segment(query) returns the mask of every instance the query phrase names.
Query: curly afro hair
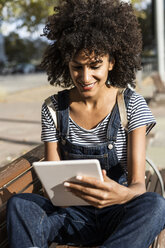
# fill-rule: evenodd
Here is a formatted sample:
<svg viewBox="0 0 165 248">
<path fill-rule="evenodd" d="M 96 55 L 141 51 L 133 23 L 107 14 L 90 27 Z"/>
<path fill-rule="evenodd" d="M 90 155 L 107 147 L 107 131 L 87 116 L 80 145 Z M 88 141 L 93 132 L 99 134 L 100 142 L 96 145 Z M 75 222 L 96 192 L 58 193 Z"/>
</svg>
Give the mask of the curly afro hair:
<svg viewBox="0 0 165 248">
<path fill-rule="evenodd" d="M 60 0 L 58 6 L 54 7 L 55 14 L 48 17 L 48 21 L 43 31 L 43 35 L 47 37 L 51 42 L 44 54 L 41 64 L 41 67 L 48 73 L 48 79 L 52 85 L 59 85 L 63 87 L 67 87 L 74 86 L 70 74 L 68 64 L 75 54 L 82 50 L 86 51 L 90 55 L 94 51 L 95 57 L 109 53 L 110 57 L 115 59 L 115 65 L 112 71 L 109 72 L 108 78 L 113 86 L 118 87 L 125 88 L 128 84 L 135 88 L 135 72 L 141 68 L 141 62 L 140 58 L 142 47 L 142 41 L 141 32 L 131 4 L 125 3 L 118 0 Z"/>
</svg>

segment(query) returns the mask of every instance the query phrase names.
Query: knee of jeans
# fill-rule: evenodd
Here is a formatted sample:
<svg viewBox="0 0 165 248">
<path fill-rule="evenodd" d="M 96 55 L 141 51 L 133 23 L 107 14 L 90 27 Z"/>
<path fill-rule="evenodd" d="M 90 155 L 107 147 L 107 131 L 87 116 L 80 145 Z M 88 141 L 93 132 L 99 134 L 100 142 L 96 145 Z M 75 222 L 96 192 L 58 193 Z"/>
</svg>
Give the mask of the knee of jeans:
<svg viewBox="0 0 165 248">
<path fill-rule="evenodd" d="M 159 216 L 163 218 L 164 218 L 165 214 L 165 199 L 163 197 L 156 193 L 152 192 L 148 192 L 147 194 L 146 192 L 146 198 L 147 196 L 146 200 L 148 201 L 149 209 L 148 209 L 150 213 L 153 217 L 154 214 Z"/>
<path fill-rule="evenodd" d="M 14 195 L 8 200 L 7 205 L 7 213 L 11 208 L 11 210 L 18 207 L 21 207 L 22 204 L 20 203 L 24 201 L 23 200 L 20 196 L 22 194 L 17 194 L 15 195 Z"/>
</svg>

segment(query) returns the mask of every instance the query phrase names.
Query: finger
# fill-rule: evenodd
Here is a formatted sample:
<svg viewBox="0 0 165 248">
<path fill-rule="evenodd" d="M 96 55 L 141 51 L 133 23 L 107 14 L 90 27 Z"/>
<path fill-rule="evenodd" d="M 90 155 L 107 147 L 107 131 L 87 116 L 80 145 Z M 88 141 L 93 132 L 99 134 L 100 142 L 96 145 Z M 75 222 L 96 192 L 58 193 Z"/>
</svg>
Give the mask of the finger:
<svg viewBox="0 0 165 248">
<path fill-rule="evenodd" d="M 106 170 L 102 170 L 102 174 L 103 176 L 104 182 L 112 182 L 113 180 L 108 177 L 106 173 Z"/>
<path fill-rule="evenodd" d="M 108 206 L 113 204 L 110 204 L 109 200 L 104 200 L 98 199 L 92 196 L 87 195 L 84 193 L 74 189 L 71 189 L 71 193 L 72 193 L 78 197 L 84 200 L 91 205 L 98 208 L 102 208 Z"/>
<path fill-rule="evenodd" d="M 91 196 L 97 198 L 95 199 L 103 200 L 107 198 L 108 198 L 108 192 L 105 190 L 95 188 L 82 185 L 83 184 L 78 184 L 69 182 L 65 182 L 64 185 L 65 187 L 69 189 L 69 191 L 76 191 L 80 193 L 78 194 L 81 194 Z"/>
<path fill-rule="evenodd" d="M 103 177 L 106 176 L 106 170 L 103 169 L 102 171 Z"/>
<path fill-rule="evenodd" d="M 104 207 L 110 205 L 116 204 L 116 198 L 114 198 L 114 194 L 111 194 L 111 192 L 107 192 L 102 190 L 88 188 L 86 187 L 81 188 L 81 186 L 76 188 L 76 185 L 68 185 L 72 187 L 70 187 L 68 188 L 70 192 L 83 199 L 87 201 L 90 201 L 90 204 L 99 208 L 102 207 Z"/>
<path fill-rule="evenodd" d="M 96 177 L 81 176 L 80 175 L 76 177 L 77 180 L 83 182 L 83 183 L 91 185 L 93 187 L 99 188 L 101 189 L 105 189 L 106 184 L 105 186 L 104 182 L 115 182 L 113 180 L 109 178 L 106 174 L 106 172 L 107 171 L 103 170 L 102 171 L 104 181 L 103 183 L 102 181 L 95 178 Z"/>
<path fill-rule="evenodd" d="M 78 183 L 79 182 L 82 184 L 87 185 L 93 188 L 102 189 L 106 190 L 107 189 L 107 185 L 103 182 L 99 180 L 94 177 L 82 176 L 77 176 L 76 178 Z"/>
</svg>

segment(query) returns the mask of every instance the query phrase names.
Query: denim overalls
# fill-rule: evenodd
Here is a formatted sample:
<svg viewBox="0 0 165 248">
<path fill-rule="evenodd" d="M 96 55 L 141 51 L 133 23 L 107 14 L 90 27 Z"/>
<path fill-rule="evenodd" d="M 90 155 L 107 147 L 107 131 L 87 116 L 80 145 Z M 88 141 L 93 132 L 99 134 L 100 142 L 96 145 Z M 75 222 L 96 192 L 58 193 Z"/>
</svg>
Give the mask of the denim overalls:
<svg viewBox="0 0 165 248">
<path fill-rule="evenodd" d="M 48 243 L 54 242 L 59 244 L 76 246 L 80 245 L 85 246 L 98 246 L 101 248 L 147 248 L 153 241 L 156 236 L 165 226 L 165 200 L 159 195 L 155 193 L 149 192 L 141 195 L 123 204 L 115 204 L 99 209 L 92 206 L 79 206 L 63 208 L 54 206 L 51 201 L 39 195 L 26 193 L 22 194 L 17 194 L 10 198 L 7 207 L 7 226 L 9 237 L 10 247 L 15 248 L 22 247 L 49 248 Z M 114 143 L 116 140 L 117 132 L 120 125 L 120 119 L 117 103 L 114 107 L 109 120 L 107 132 L 107 142 L 93 146 L 82 146 L 72 144 L 68 139 L 68 134 L 69 110 L 68 105 L 69 101 L 67 89 L 58 94 L 59 111 L 57 120 L 59 129 L 61 154 L 63 159 L 82 159 L 97 158 L 100 162 L 102 168 L 106 170 L 109 177 L 123 185 L 126 180 L 126 171 L 119 165 Z M 129 100 L 132 93 L 131 89 L 126 89 L 124 93 L 126 106 L 128 106 Z"/>
<path fill-rule="evenodd" d="M 101 168 L 106 170 L 108 176 L 112 179 L 121 184 L 126 184 L 127 181 L 126 168 L 124 168 L 119 164 L 116 150 L 115 145 L 118 130 L 121 124 L 119 111 L 117 103 L 115 105 L 110 116 L 108 124 L 106 137 L 107 141 L 105 143 L 101 143 L 96 145 L 86 145 L 84 146 L 76 144 L 71 143 L 68 138 L 69 128 L 69 90 L 65 90 L 58 93 L 58 106 L 59 110 L 57 114 L 57 124 L 59 132 L 60 142 L 60 148 L 62 159 L 66 160 L 77 159 L 99 159 L 101 166 Z M 132 95 L 133 91 L 127 88 L 124 93 L 126 108 Z"/>
</svg>

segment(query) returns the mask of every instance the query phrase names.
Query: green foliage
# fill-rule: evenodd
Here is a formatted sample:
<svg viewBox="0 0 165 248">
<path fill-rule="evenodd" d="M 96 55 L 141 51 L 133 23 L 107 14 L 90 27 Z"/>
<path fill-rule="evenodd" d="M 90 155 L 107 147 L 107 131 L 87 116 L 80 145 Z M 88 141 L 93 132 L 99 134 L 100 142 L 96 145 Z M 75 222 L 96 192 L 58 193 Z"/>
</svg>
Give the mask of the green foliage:
<svg viewBox="0 0 165 248">
<path fill-rule="evenodd" d="M 38 29 L 39 25 L 45 23 L 48 16 L 54 12 L 54 7 L 58 2 L 58 0 L 48 0 L 50 1 L 42 0 L 0 0 L 0 20 L 4 20 L 10 22 L 8 23 L 17 21 L 18 28 L 26 27 L 28 31 L 33 32 Z M 14 33 L 5 38 L 5 50 L 9 61 L 16 63 L 23 62 L 28 62 L 34 60 L 39 60 L 45 47 L 45 43 L 40 39 L 33 41 L 25 39 L 21 39 L 18 34 Z M 153 20 L 152 13 L 149 6 L 145 9 L 143 9 L 143 0 L 130 0 L 135 10 L 135 13 L 139 20 L 142 30 L 144 47 L 150 46 L 153 39 L 153 31 L 151 27 L 153 26 Z"/>
<path fill-rule="evenodd" d="M 25 63 L 30 63 L 35 61 L 36 63 L 40 63 L 40 59 L 42 54 L 44 50 L 47 45 L 48 44 L 40 39 L 33 40 L 25 39 L 21 39 L 17 33 L 12 32 L 9 36 L 5 37 L 5 48 L 6 54 L 8 58 L 8 62 L 12 64 Z"/>
<path fill-rule="evenodd" d="M 58 0 L 48 0 L 50 1 L 42 0 L 0 0 L 0 15 L 2 19 L 11 22 L 20 20 L 19 28 L 26 26 L 28 31 L 29 31 L 33 32 L 36 28 L 37 29 L 39 24 L 45 23 L 46 20 L 48 16 L 54 12 L 54 7 L 57 3 L 58 5 Z M 145 11 L 143 10 L 142 5 L 143 0 L 131 0 L 131 2 L 134 6 L 136 15 L 141 18 L 145 19 L 146 17 Z"/>
<path fill-rule="evenodd" d="M 131 0 L 131 2 L 135 10 L 135 13 L 137 17 L 142 19 L 146 19 L 147 15 L 146 17 L 146 13 L 142 6 L 142 3 L 145 1 L 141 0 Z"/>
<path fill-rule="evenodd" d="M 49 15 L 53 13 L 54 6 L 57 2 L 57 0 L 51 0 L 47 1 L 43 0 L 0 0 L 0 13 L 2 17 L 3 20 L 11 22 L 20 20 L 21 22 L 20 28 L 24 26 L 26 26 L 28 31 L 34 32 L 33 31 L 37 28 L 39 24 L 45 23 L 45 21 L 48 16 Z"/>
</svg>

